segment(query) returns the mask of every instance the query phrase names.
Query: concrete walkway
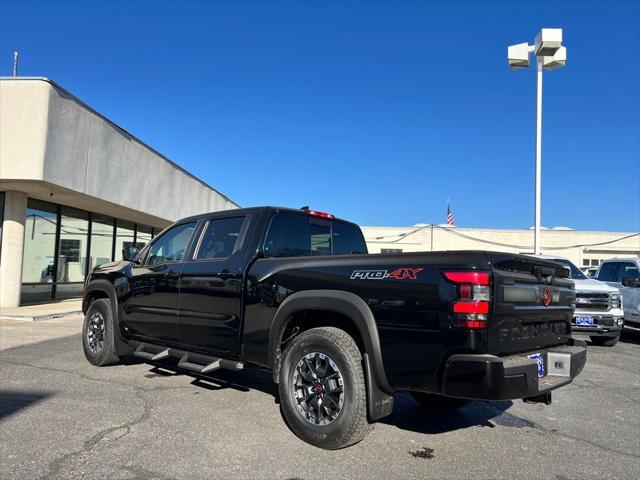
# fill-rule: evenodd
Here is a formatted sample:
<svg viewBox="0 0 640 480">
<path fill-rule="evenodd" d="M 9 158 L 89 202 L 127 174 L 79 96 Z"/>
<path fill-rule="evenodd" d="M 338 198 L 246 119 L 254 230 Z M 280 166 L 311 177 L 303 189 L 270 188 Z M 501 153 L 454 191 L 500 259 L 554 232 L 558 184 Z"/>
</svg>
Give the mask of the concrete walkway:
<svg viewBox="0 0 640 480">
<path fill-rule="evenodd" d="M 79 334 L 82 330 L 84 316 L 71 316 L 73 317 L 58 318 L 51 320 L 45 320 L 34 322 L 20 320 L 0 319 L 0 351 L 16 347 Z M 79 343 L 79 349 L 82 349 L 81 343 Z M 0 473 L 0 478 L 3 478 Z"/>
<path fill-rule="evenodd" d="M 20 320 L 27 321 L 50 320 L 58 318 L 70 317 L 82 315 L 81 299 L 71 299 L 58 302 L 34 305 L 30 305 L 13 308 L 0 308 L 0 319 L 5 320 Z"/>
</svg>

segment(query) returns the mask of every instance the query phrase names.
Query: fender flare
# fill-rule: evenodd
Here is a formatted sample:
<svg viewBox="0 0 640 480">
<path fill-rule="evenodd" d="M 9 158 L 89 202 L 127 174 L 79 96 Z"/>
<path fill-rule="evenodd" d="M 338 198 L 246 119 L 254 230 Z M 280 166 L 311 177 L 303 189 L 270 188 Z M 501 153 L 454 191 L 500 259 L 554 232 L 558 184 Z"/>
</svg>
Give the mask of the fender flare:
<svg viewBox="0 0 640 480">
<path fill-rule="evenodd" d="M 373 315 L 369 307 L 362 298 L 352 293 L 338 290 L 306 290 L 299 292 L 293 293 L 284 300 L 276 312 L 270 330 L 268 356 L 270 365 L 274 374 L 274 381 L 278 382 L 279 360 L 279 350 L 282 334 L 291 316 L 298 311 L 307 310 L 322 310 L 336 312 L 349 318 L 354 324 L 360 333 L 365 349 L 365 362 L 372 377 L 369 381 L 374 380 L 378 388 L 389 394 L 393 394 L 393 389 L 387 379 L 383 364 L 380 343 L 377 326 Z"/>
<path fill-rule="evenodd" d="M 82 310 L 85 315 L 89 305 L 87 301 L 91 292 L 99 291 L 105 293 L 109 299 L 116 326 L 114 329 L 115 334 L 116 348 L 119 355 L 129 355 L 131 348 L 126 340 L 122 336 L 120 328 L 120 318 L 116 293 L 113 284 L 107 280 L 101 279 L 97 279 L 89 282 L 85 289 L 82 304 Z"/>
</svg>

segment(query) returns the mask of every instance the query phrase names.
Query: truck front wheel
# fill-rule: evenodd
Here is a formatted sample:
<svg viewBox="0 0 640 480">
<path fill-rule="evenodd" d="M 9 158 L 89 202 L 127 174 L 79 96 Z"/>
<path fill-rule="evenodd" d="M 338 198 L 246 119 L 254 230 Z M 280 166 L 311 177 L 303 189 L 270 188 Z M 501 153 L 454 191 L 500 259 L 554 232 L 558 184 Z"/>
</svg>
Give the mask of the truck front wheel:
<svg viewBox="0 0 640 480">
<path fill-rule="evenodd" d="M 321 448 L 331 450 L 343 448 L 361 441 L 372 428 L 367 419 L 367 401 L 361 354 L 353 338 L 342 330 L 330 326 L 306 331 L 294 338 L 284 353 L 280 374 L 279 387 L 280 400 L 284 418 L 293 432 L 304 441 Z"/>
<path fill-rule="evenodd" d="M 119 362 L 119 358 L 116 353 L 114 328 L 115 324 L 110 303 L 108 299 L 101 298 L 92 302 L 88 308 L 85 316 L 82 333 L 84 350 L 85 356 L 90 363 L 97 366 L 113 365 Z"/>
</svg>

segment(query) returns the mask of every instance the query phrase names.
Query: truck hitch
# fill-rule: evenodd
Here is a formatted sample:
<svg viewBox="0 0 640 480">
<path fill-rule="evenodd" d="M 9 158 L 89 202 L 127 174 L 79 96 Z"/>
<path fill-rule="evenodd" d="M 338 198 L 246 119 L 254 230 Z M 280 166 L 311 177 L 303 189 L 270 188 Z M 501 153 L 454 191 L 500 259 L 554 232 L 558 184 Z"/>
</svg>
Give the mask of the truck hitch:
<svg viewBox="0 0 640 480">
<path fill-rule="evenodd" d="M 545 392 L 543 394 L 531 397 L 525 398 L 523 398 L 523 402 L 530 404 L 543 403 L 549 406 L 552 402 L 552 396 L 551 392 Z"/>
</svg>

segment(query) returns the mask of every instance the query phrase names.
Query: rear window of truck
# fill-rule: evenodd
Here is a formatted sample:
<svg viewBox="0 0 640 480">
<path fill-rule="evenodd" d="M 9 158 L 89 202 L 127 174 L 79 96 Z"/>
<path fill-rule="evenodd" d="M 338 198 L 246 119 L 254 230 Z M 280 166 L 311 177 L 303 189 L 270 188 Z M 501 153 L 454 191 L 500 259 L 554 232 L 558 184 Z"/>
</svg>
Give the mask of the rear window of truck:
<svg viewBox="0 0 640 480">
<path fill-rule="evenodd" d="M 355 225 L 340 221 L 336 221 L 299 214 L 278 213 L 273 217 L 266 236 L 264 246 L 264 252 L 267 257 L 290 257 L 347 254 L 356 253 L 367 253 L 365 241 L 359 228 Z"/>
</svg>

